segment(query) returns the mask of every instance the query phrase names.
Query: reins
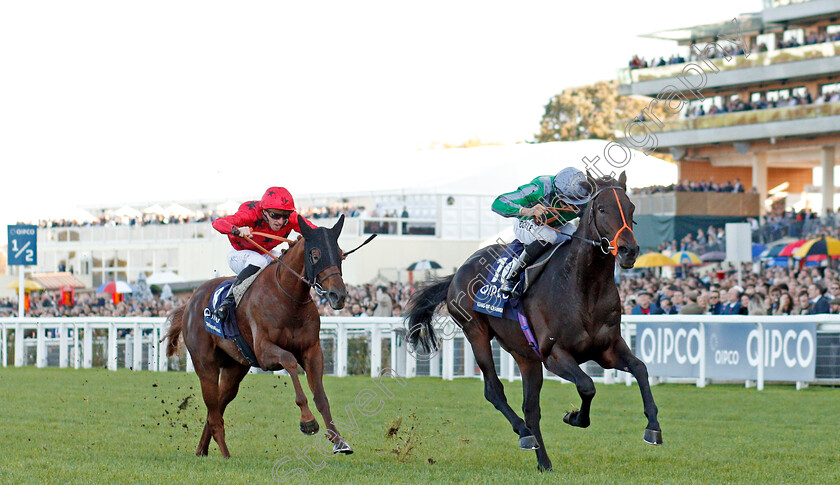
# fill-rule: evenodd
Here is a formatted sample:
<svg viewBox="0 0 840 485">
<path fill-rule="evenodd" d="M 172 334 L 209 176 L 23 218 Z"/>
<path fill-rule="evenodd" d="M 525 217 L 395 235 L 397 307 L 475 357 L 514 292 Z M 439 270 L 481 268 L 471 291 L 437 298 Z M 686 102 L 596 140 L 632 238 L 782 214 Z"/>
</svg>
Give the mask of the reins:
<svg viewBox="0 0 840 485">
<path fill-rule="evenodd" d="M 279 272 L 281 264 L 297 278 L 309 287 L 315 288 L 317 294 L 320 296 L 324 294 L 322 283 L 334 276 L 341 275 L 341 271 L 337 270 L 330 273 L 318 282 L 317 274 L 312 282 L 299 273 L 258 243 L 250 236 L 244 237 L 252 244 L 278 264 L 275 269 L 275 278 L 279 287 L 283 293 L 295 302 L 301 305 L 306 304 L 312 301 L 311 295 L 307 301 L 301 301 L 292 296 L 288 291 L 284 289 L 280 281 Z M 291 244 L 295 242 L 287 238 L 257 231 L 250 233 L 254 236 L 259 236 Z M 367 244 L 376 237 L 375 233 L 356 248 L 348 252 L 344 253 L 344 257 L 354 252 Z"/>
<path fill-rule="evenodd" d="M 604 254 L 608 254 L 617 255 L 617 240 L 620 234 L 626 229 L 633 233 L 632 228 L 628 225 L 620 202 L 618 198 L 616 189 L 625 190 L 619 186 L 609 186 L 599 189 L 589 200 L 594 201 L 597 196 L 607 189 L 612 189 L 622 218 L 623 226 L 617 231 L 612 240 L 600 235 L 596 224 L 594 228 L 597 238 L 593 240 L 572 234 L 566 234 L 548 224 L 558 220 L 561 215 L 557 212 L 576 212 L 572 209 L 564 207 L 548 207 L 546 208 L 555 215 L 546 221 L 540 221 L 537 217 L 533 218 L 536 225 L 544 225 L 554 231 L 573 238 L 581 240 L 593 246 L 599 247 Z M 589 207 L 590 223 L 594 220 L 594 207 Z"/>
</svg>

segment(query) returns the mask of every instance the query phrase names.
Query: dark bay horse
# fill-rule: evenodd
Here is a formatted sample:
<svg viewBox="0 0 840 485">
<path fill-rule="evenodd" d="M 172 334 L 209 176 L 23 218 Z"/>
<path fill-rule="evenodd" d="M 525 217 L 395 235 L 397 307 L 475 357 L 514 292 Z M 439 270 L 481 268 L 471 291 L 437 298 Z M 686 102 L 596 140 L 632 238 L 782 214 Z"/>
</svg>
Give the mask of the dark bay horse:
<svg viewBox="0 0 840 485">
<path fill-rule="evenodd" d="M 531 348 L 518 323 L 473 311 L 476 292 L 483 286 L 488 267 L 504 249 L 500 244 L 474 253 L 457 272 L 426 287 L 412 298 L 407 317 L 409 326 L 408 341 L 416 349 L 435 350 L 438 344 L 432 323 L 437 305 L 445 302 L 450 313 L 469 341 L 485 380 L 485 396 L 508 420 L 519 437 L 520 448 L 535 450 L 540 471 L 552 467 L 540 431 L 540 392 L 543 381 L 542 367 L 575 384 L 582 400 L 580 409 L 565 414 L 564 421 L 572 426 L 587 427 L 590 423 L 590 405 L 595 393 L 594 382 L 578 365 L 592 359 L 606 369 L 620 369 L 632 373 L 639 385 L 648 422 L 643 439 L 650 444 L 662 444 L 661 432 L 645 366 L 631 351 L 619 332 L 621 307 L 614 275 L 616 257 L 623 268 L 632 268 L 640 251 L 631 228 L 634 207 L 626 194 L 626 177 L 623 172 L 618 179 L 594 179 L 588 176 L 584 182 L 594 189 L 594 195 L 584 210 L 573 239 L 560 247 L 547 263 L 541 276 L 525 294 L 522 306 L 537 340 L 539 355 Z M 515 358 L 522 376 L 524 420 L 509 406 L 495 368 L 491 347 L 493 337 Z"/>
<path fill-rule="evenodd" d="M 301 409 L 300 428 L 304 434 L 316 434 L 320 427 L 311 411 L 298 377 L 298 365 L 304 369 L 317 409 L 325 421 L 328 438 L 334 443 L 333 452 L 349 454 L 353 452 L 333 424 L 328 400 L 322 383 L 323 355 L 319 337 L 320 319 L 316 306 L 310 297 L 311 285 L 326 293 L 330 306 L 335 309 L 343 308 L 347 293 L 341 274 L 341 251 L 337 243 L 344 221 L 343 215 L 333 228 L 312 228 L 300 223 L 300 231 L 304 238 L 291 244 L 279 261 L 272 262 L 259 274 L 236 308 L 236 317 L 242 336 L 251 347 L 262 369 L 271 371 L 285 369 L 290 375 L 296 394 L 295 402 Z M 207 455 L 211 436 L 225 458 L 231 457 L 226 445 L 223 416 L 226 406 L 236 397 L 240 383 L 251 367 L 232 341 L 219 338 L 205 330 L 203 314 L 214 291 L 225 278 L 217 278 L 202 284 L 185 305 L 173 311 L 169 318 L 167 355 L 171 357 L 177 350 L 181 333 L 201 383 L 203 397 L 207 410 L 207 419 L 195 455 Z"/>
</svg>

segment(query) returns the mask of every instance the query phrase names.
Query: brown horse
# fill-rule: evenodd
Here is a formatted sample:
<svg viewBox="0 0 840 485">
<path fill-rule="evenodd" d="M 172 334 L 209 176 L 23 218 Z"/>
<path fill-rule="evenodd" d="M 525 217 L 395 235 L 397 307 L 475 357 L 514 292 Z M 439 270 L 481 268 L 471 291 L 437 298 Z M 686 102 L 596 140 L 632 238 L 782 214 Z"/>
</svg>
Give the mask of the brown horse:
<svg viewBox="0 0 840 485">
<path fill-rule="evenodd" d="M 304 369 L 317 409 L 325 421 L 328 439 L 334 443 L 333 452 L 349 454 L 353 452 L 333 424 L 328 400 L 322 383 L 323 355 L 319 337 L 320 319 L 316 306 L 310 297 L 311 286 L 325 293 L 332 309 L 343 308 L 347 293 L 341 274 L 341 253 L 337 241 L 343 225 L 343 215 L 333 228 L 309 228 L 305 223 L 299 226 L 304 239 L 291 244 L 279 261 L 273 262 L 258 275 L 235 310 L 240 333 L 253 350 L 261 369 L 271 371 L 285 369 L 290 375 L 296 394 L 295 402 L 301 409 L 300 428 L 304 434 L 316 434 L 320 426 L 310 409 L 298 377 L 298 366 Z M 171 357 L 177 350 L 181 333 L 201 383 L 203 397 L 207 410 L 207 419 L 195 455 L 207 455 L 211 436 L 225 458 L 231 457 L 226 444 L 223 416 L 226 407 L 237 395 L 239 385 L 251 366 L 233 342 L 218 337 L 205 330 L 203 314 L 214 291 L 225 278 L 217 278 L 201 285 L 185 305 L 173 311 L 169 318 L 167 355 Z"/>
<path fill-rule="evenodd" d="M 415 295 L 408 313 L 409 341 L 416 350 L 433 351 L 438 347 L 432 322 L 437 305 L 446 301 L 448 310 L 469 341 L 485 380 L 485 396 L 508 420 L 518 435 L 521 449 L 536 450 L 539 470 L 549 470 L 552 466 L 541 437 L 539 396 L 543 381 L 542 367 L 575 384 L 582 400 L 581 408 L 566 414 L 563 421 L 573 426 L 586 427 L 590 424 L 590 405 L 595 393 L 594 381 L 579 367 L 581 363 L 593 360 L 605 368 L 620 369 L 632 373 L 639 384 L 648 421 L 644 436 L 645 441 L 652 444 L 662 444 L 661 431 L 645 365 L 633 355 L 620 333 L 620 300 L 614 277 L 615 257 L 623 268 L 631 268 L 640 252 L 631 228 L 634 207 L 626 195 L 626 177 L 623 172 L 618 180 L 586 178 L 585 183 L 595 189 L 572 240 L 559 248 L 548 261 L 542 275 L 525 294 L 522 307 L 536 338 L 539 355 L 531 348 L 518 323 L 473 311 L 476 292 L 482 288 L 487 268 L 504 249 L 500 244 L 478 251 L 454 274 L 434 283 Z M 514 357 L 519 366 L 523 384 L 523 421 L 508 404 L 494 365 L 491 344 L 493 338 Z"/>
</svg>

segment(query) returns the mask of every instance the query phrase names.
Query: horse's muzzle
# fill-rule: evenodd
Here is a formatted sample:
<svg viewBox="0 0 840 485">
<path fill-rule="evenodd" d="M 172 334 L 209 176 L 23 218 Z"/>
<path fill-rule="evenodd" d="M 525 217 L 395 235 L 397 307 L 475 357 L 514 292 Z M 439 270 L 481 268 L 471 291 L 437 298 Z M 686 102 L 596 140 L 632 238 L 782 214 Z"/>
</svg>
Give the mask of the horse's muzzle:
<svg viewBox="0 0 840 485">
<path fill-rule="evenodd" d="M 635 243 L 630 245 L 623 245 L 619 246 L 617 253 L 619 264 L 623 269 L 629 269 L 633 267 L 640 252 L 639 246 Z"/>
<path fill-rule="evenodd" d="M 346 299 L 346 293 L 339 293 L 335 291 L 327 291 L 327 299 L 329 304 L 333 309 L 338 310 L 344 308 Z"/>
</svg>

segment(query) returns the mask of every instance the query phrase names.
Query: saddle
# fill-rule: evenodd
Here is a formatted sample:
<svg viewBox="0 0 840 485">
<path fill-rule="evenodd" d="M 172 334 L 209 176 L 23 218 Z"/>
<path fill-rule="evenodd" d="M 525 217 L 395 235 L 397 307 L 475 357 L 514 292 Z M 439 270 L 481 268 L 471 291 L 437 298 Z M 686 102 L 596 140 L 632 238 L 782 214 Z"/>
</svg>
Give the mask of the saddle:
<svg viewBox="0 0 840 485">
<path fill-rule="evenodd" d="M 513 313 L 505 314 L 506 308 L 517 306 L 520 302 L 515 298 L 510 298 L 501 294 L 500 289 L 503 280 L 501 275 L 506 273 L 505 267 L 515 262 L 524 249 L 524 245 L 520 241 L 516 240 L 506 246 L 496 260 L 490 267 L 485 279 L 485 285 L 475 294 L 474 310 L 494 316 L 515 320 L 519 318 Z M 522 288 L 521 294 L 523 299 L 528 290 L 537 280 L 545 268 L 547 262 L 563 243 L 556 245 L 537 259 L 537 261 L 527 268 L 522 274 L 518 283 Z"/>
<path fill-rule="evenodd" d="M 252 349 L 241 335 L 236 318 L 236 311 L 229 311 L 227 321 L 220 321 L 216 314 L 216 310 L 224 299 L 232 290 L 233 280 L 225 280 L 214 291 L 208 305 L 204 311 L 204 317 L 205 329 L 212 334 L 228 340 L 232 340 L 245 359 L 254 367 L 260 367 L 257 359 Z M 258 272 L 233 290 L 237 306 L 242 297 L 259 272 Z"/>
</svg>

